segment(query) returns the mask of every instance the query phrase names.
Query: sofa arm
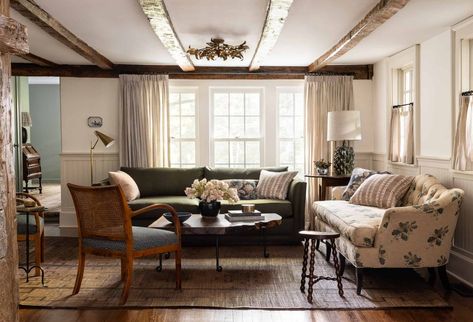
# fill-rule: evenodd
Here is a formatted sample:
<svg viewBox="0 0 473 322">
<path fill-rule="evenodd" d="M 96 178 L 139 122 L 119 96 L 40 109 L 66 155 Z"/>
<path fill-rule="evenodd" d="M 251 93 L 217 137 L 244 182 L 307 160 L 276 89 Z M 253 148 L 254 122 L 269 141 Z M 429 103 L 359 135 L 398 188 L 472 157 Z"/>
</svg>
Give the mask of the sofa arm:
<svg viewBox="0 0 473 322">
<path fill-rule="evenodd" d="M 294 227 L 296 234 L 298 230 L 303 230 L 305 225 L 305 207 L 306 193 L 307 183 L 299 178 L 294 178 L 291 183 L 289 187 L 288 193 L 287 200 L 291 202 L 292 207 L 292 211 L 294 218 L 295 227 Z"/>
<path fill-rule="evenodd" d="M 448 261 L 460 206 L 463 198 L 463 191 L 456 189 L 446 190 L 440 198 L 420 205 L 390 208 L 385 212 L 375 240 L 375 245 L 378 249 L 378 257 L 380 264 L 390 267 L 433 267 L 445 265 Z"/>
<path fill-rule="evenodd" d="M 346 188 L 346 186 L 336 186 L 331 188 L 331 199 L 334 200 L 342 200 L 342 195 L 344 191 Z"/>
</svg>

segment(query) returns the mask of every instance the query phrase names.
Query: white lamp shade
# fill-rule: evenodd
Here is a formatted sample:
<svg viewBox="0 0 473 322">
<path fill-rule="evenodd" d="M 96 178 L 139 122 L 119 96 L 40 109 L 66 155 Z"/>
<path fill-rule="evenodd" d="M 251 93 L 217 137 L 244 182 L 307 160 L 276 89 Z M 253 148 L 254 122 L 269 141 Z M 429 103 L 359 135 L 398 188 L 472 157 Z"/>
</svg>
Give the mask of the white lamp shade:
<svg viewBox="0 0 473 322">
<path fill-rule="evenodd" d="M 360 111 L 335 111 L 333 112 L 328 112 L 327 125 L 327 141 L 359 140 L 362 138 L 361 131 L 361 118 Z"/>
</svg>

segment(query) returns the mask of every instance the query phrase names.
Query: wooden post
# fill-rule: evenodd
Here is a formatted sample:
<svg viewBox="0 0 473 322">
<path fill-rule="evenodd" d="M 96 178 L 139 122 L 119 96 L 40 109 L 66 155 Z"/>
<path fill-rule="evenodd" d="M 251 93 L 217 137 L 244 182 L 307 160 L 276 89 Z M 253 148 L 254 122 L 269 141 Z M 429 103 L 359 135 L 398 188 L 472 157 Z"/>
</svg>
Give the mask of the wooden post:
<svg viewBox="0 0 473 322">
<path fill-rule="evenodd" d="M 26 28 L 9 17 L 9 0 L 0 0 L 0 273 L 0 321 L 18 321 L 18 280 L 17 276 L 18 258 L 16 235 L 16 214 L 15 191 L 15 181 L 13 148 L 12 117 L 13 113 L 12 108 L 10 88 L 11 68 L 11 53 L 28 53 Z"/>
</svg>

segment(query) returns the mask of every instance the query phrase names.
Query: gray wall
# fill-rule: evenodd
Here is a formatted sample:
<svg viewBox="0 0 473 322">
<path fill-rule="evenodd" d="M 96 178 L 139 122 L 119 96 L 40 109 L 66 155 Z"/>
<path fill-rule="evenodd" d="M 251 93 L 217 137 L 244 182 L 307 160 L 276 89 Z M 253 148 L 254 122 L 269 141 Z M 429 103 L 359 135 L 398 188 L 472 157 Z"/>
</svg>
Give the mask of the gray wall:
<svg viewBox="0 0 473 322">
<path fill-rule="evenodd" d="M 60 164 L 61 142 L 60 117 L 60 85 L 42 84 L 30 84 L 29 89 L 29 94 L 30 112 L 32 121 L 31 134 L 31 143 L 39 152 L 41 156 L 42 176 L 43 181 L 49 181 L 60 182 Z"/>
</svg>

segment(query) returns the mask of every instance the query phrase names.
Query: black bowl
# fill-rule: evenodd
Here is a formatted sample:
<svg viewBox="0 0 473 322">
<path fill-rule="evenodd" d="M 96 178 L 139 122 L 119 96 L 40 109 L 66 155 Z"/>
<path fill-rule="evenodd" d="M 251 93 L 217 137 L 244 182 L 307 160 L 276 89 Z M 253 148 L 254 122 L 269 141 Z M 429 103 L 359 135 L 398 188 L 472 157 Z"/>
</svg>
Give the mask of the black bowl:
<svg viewBox="0 0 473 322">
<path fill-rule="evenodd" d="M 180 223 L 182 223 L 184 222 L 191 217 L 191 213 L 189 212 L 177 212 L 177 213 Z M 173 223 L 173 221 L 172 214 L 169 212 L 167 212 L 162 215 L 170 222 Z"/>
</svg>

